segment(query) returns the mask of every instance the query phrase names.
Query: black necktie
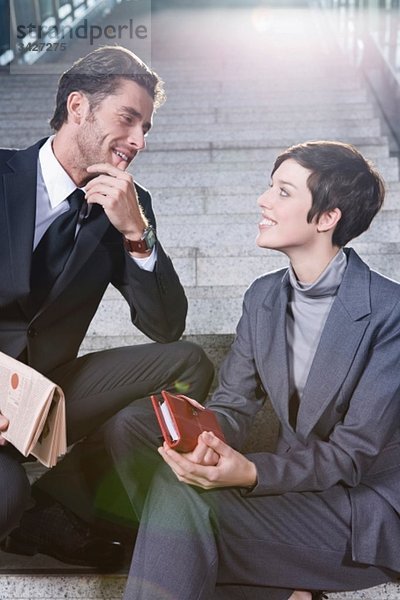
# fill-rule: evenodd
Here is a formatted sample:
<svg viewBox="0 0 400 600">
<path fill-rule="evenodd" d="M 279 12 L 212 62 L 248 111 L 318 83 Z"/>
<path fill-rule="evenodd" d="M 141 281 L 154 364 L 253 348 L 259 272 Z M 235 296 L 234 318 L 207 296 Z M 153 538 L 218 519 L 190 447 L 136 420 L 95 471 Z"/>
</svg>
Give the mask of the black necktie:
<svg viewBox="0 0 400 600">
<path fill-rule="evenodd" d="M 33 253 L 31 269 L 31 289 L 30 302 L 34 313 L 41 306 L 53 285 L 55 281 L 62 271 L 65 265 L 73 246 L 78 218 L 81 210 L 85 195 L 83 191 L 77 188 L 72 193 L 67 199 L 70 205 L 70 209 L 56 218 L 46 231 Z"/>
</svg>

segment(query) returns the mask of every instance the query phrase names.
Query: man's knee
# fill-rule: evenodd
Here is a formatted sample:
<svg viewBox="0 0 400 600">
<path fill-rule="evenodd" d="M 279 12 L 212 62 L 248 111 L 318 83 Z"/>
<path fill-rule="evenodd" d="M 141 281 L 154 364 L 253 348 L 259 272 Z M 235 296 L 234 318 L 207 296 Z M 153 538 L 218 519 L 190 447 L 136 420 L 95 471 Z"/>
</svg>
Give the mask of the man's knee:
<svg viewBox="0 0 400 600">
<path fill-rule="evenodd" d="M 7 534 L 18 526 L 21 517 L 28 505 L 30 497 L 30 487 L 28 479 L 22 466 L 12 459 L 5 455 L 0 455 L 0 484 L 2 490 L 0 496 L 0 539 L 3 539 Z"/>
<path fill-rule="evenodd" d="M 209 377 L 212 377 L 214 373 L 214 366 L 201 346 L 189 341 L 181 341 L 177 343 L 179 343 L 186 355 L 189 363 L 196 366 L 200 369 L 207 373 Z"/>
<path fill-rule="evenodd" d="M 119 454 L 130 448 L 132 452 L 134 447 L 141 448 L 143 445 L 155 449 L 162 443 L 162 438 L 158 423 L 149 396 L 134 401 L 120 410 L 103 425 L 101 433 L 105 446 L 108 450 L 112 449 Z M 179 367 L 178 370 L 182 376 L 169 384 L 169 389 L 174 392 L 190 395 L 201 401 L 205 400 L 213 378 L 214 370 L 213 365 L 202 348 L 192 342 L 180 341 L 169 345 L 174 346 L 173 350 L 176 363 Z M 168 386 L 167 379 L 164 386 Z"/>
<path fill-rule="evenodd" d="M 214 366 L 202 348 L 193 342 L 185 341 L 176 342 L 178 351 L 181 355 L 181 360 L 185 367 L 182 372 L 182 377 L 177 379 L 174 383 L 175 392 L 186 394 L 193 397 L 201 402 L 205 400 L 212 382 L 214 374 Z"/>
</svg>

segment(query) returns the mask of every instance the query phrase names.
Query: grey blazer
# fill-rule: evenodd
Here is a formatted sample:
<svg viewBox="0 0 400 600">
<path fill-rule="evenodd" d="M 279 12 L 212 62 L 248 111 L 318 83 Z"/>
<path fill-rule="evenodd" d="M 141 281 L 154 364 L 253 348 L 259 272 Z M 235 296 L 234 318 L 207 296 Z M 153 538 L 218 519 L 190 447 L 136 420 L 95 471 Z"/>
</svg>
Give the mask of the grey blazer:
<svg viewBox="0 0 400 600">
<path fill-rule="evenodd" d="M 388 567 L 400 573 L 400 285 L 372 271 L 352 249 L 346 249 L 348 260 L 345 274 L 329 314 L 314 358 L 301 401 L 295 431 L 289 423 L 289 384 L 285 321 L 289 287 L 287 268 L 270 273 L 257 279 L 246 292 L 242 316 L 238 325 L 236 338 L 220 373 L 220 384 L 209 406 L 217 411 L 228 440 L 235 448 L 240 448 L 245 440 L 253 418 L 268 396 L 280 421 L 280 433 L 276 451 L 248 455 L 257 464 L 258 484 L 249 494 L 259 496 L 289 492 L 322 491 L 339 484 L 348 488 L 352 510 L 352 552 L 354 561 Z"/>
</svg>

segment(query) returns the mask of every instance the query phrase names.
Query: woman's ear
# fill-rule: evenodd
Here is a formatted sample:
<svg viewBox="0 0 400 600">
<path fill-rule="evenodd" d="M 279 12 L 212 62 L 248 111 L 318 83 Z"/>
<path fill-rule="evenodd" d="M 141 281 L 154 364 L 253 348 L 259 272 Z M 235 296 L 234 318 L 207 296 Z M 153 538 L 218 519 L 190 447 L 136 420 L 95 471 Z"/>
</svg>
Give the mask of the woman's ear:
<svg viewBox="0 0 400 600">
<path fill-rule="evenodd" d="M 325 212 L 321 214 L 317 222 L 317 230 L 320 232 L 326 232 L 331 230 L 335 228 L 340 219 L 342 215 L 341 211 L 338 207 L 333 209 Z"/>
<path fill-rule="evenodd" d="M 82 120 L 86 115 L 89 105 L 87 97 L 81 92 L 77 91 L 73 91 L 68 96 L 66 105 L 68 114 L 68 120 L 76 124 L 80 124 Z"/>
</svg>

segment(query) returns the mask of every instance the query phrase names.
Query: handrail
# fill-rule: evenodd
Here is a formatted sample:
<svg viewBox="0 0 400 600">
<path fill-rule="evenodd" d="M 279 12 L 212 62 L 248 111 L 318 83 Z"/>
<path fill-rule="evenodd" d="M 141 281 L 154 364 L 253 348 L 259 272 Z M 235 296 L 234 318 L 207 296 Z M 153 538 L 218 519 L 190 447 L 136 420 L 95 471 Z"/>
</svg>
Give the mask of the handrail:
<svg viewBox="0 0 400 600">
<path fill-rule="evenodd" d="M 352 63 L 362 68 L 366 78 L 386 119 L 387 123 L 400 148 L 400 0 L 317 0 L 319 6 L 329 17 L 345 55 Z"/>
</svg>

